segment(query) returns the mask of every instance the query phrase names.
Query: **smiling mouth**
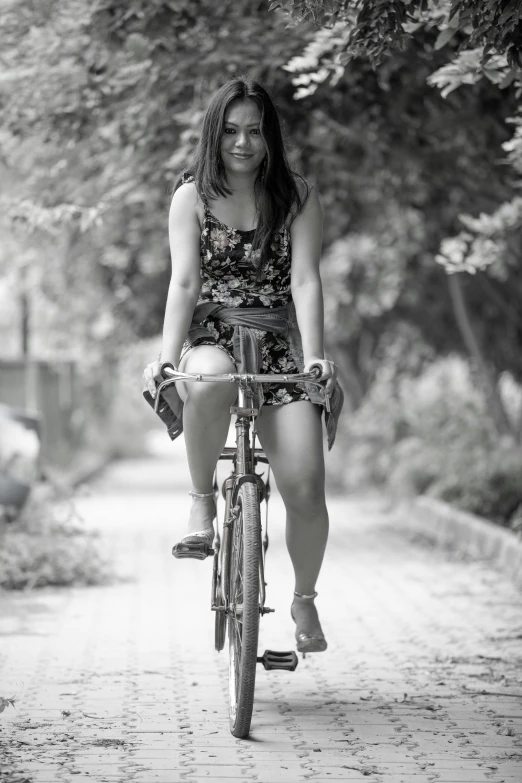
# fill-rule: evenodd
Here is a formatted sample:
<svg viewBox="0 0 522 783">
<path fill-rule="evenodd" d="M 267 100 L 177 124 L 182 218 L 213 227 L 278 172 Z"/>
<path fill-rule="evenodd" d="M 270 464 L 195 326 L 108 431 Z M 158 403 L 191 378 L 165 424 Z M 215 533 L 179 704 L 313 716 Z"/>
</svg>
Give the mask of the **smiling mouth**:
<svg viewBox="0 0 522 783">
<path fill-rule="evenodd" d="M 231 153 L 234 157 L 237 157 L 242 159 L 246 159 L 252 157 L 252 155 L 251 154 L 247 154 Z"/>
</svg>

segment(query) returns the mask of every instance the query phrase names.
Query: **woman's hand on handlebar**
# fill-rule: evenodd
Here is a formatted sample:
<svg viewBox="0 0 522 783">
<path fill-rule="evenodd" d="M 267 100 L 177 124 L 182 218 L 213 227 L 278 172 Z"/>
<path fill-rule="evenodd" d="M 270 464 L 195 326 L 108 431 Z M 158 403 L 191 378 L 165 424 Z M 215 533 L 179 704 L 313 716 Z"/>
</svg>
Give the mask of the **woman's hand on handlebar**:
<svg viewBox="0 0 522 783">
<path fill-rule="evenodd" d="M 164 379 L 161 373 L 162 363 L 159 359 L 150 363 L 144 368 L 143 377 L 144 382 L 152 397 L 155 398 L 156 394 L 156 382 L 161 383 Z"/>
<path fill-rule="evenodd" d="M 330 360 L 312 357 L 305 363 L 304 372 L 312 372 L 315 367 L 321 370 L 321 374 L 318 380 L 325 382 L 325 392 L 328 396 L 332 394 L 337 375 L 337 368 L 334 362 Z"/>
</svg>

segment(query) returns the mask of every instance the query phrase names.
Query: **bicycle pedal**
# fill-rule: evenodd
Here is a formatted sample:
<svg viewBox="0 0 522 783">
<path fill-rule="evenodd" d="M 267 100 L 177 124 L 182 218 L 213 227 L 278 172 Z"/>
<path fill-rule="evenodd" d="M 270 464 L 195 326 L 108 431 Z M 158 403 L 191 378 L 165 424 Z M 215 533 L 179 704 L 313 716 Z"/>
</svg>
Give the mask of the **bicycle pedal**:
<svg viewBox="0 0 522 783">
<path fill-rule="evenodd" d="M 291 671 L 295 671 L 298 664 L 298 659 L 296 653 L 292 651 L 285 652 L 266 650 L 261 657 L 257 657 L 257 662 L 262 663 L 266 671 L 279 669 Z"/>
<path fill-rule="evenodd" d="M 214 550 L 207 542 L 203 542 L 199 543 L 178 543 L 173 546 L 172 551 L 173 556 L 177 559 L 188 558 L 203 560 L 210 556 L 214 556 Z"/>
</svg>

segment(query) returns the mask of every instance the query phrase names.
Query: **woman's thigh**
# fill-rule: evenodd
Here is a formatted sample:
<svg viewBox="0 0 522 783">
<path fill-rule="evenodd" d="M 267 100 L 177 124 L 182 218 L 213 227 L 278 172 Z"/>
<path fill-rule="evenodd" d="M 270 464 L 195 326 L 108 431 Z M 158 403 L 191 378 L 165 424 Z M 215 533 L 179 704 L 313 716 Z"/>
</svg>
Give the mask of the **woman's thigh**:
<svg viewBox="0 0 522 783">
<path fill-rule="evenodd" d="M 301 511 L 308 504 L 315 509 L 324 503 L 324 488 L 325 474 L 321 412 L 320 407 L 308 401 L 298 401 L 280 406 L 264 406 L 257 422 L 260 441 L 272 467 L 276 483 L 287 508 L 296 507 Z"/>
<path fill-rule="evenodd" d="M 182 372 L 193 373 L 231 373 L 236 372 L 235 364 L 225 351 L 213 345 L 201 345 L 191 348 L 181 359 L 178 369 Z M 236 384 L 187 382 L 179 382 L 177 385 L 179 394 L 184 402 L 189 394 L 199 396 L 229 400 L 231 405 L 237 396 L 237 389 Z"/>
</svg>

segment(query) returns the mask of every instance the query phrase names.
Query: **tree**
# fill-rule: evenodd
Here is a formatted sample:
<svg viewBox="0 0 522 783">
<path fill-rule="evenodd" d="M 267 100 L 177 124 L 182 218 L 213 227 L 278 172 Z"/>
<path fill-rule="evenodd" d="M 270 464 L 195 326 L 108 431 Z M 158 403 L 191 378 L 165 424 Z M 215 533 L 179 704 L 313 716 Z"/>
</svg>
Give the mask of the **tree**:
<svg viewBox="0 0 522 783">
<path fill-rule="evenodd" d="M 60 225 L 77 226 L 70 236 L 67 257 L 63 259 L 63 281 L 88 267 L 96 284 L 112 295 L 113 324 L 128 324 L 137 336 L 156 335 L 161 328 L 170 264 L 166 230 L 170 194 L 175 175 L 187 161 L 208 94 L 233 73 L 244 70 L 277 86 L 283 110 L 292 102 L 292 88 L 280 67 L 288 53 L 301 46 L 301 32 L 289 33 L 274 14 L 268 17 L 262 3 L 253 9 L 251 2 L 226 0 L 218 10 L 210 0 L 135 2 L 124 5 L 113 0 L 93 4 L 84 0 L 46 1 L 37 6 L 27 0 L 15 0 L 0 21 L 5 69 L 0 84 L 3 136 L 6 146 L 3 167 L 23 184 L 12 195 L 3 194 L 4 213 L 10 222 L 52 232 Z M 20 154 L 31 138 L 33 143 L 29 161 Z M 264 56 L 267 50 L 275 54 L 268 65 Z M 81 230 L 89 220 L 92 230 Z"/>
<path fill-rule="evenodd" d="M 438 326 L 448 317 L 444 310 L 421 307 L 429 284 L 451 308 L 462 345 L 476 363 L 491 400 L 491 405 L 499 433 L 511 428 L 497 390 L 497 379 L 505 369 L 522 381 L 522 364 L 518 349 L 522 336 L 522 324 L 517 305 L 522 293 L 522 277 L 519 269 L 521 213 L 521 198 L 513 195 L 522 166 L 521 119 L 517 112 L 521 90 L 522 10 L 517 2 L 481 2 L 450 0 L 439 2 L 301 2 L 273 2 L 271 7 L 284 9 L 297 25 L 311 17 L 317 26 L 301 52 L 287 63 L 300 102 L 328 104 L 329 92 L 341 93 L 343 84 L 354 90 L 362 68 L 366 88 L 371 81 L 367 69 L 372 68 L 379 88 L 392 94 L 395 101 L 391 111 L 385 96 L 368 99 L 374 114 L 385 104 L 388 127 L 380 126 L 375 134 L 373 114 L 364 112 L 359 125 L 385 154 L 383 172 L 397 171 L 395 160 L 405 173 L 394 188 L 381 188 L 384 198 L 408 208 L 421 208 L 423 217 L 419 246 L 408 262 L 388 260 L 402 277 L 403 294 L 396 294 L 394 304 L 373 317 L 373 327 L 377 336 L 401 321 L 414 324 L 437 352 L 446 350 L 456 339 L 452 329 L 429 328 L 436 313 Z M 367 222 L 365 233 L 353 220 L 344 240 L 345 275 L 338 309 L 342 312 L 346 291 L 353 291 L 357 268 L 370 280 L 373 267 L 363 255 L 361 264 L 353 256 L 353 247 L 360 247 L 364 237 L 376 238 L 378 225 L 368 209 L 361 211 Z M 358 372 L 354 356 L 360 356 L 360 342 L 368 346 L 368 314 L 360 315 L 356 296 L 352 303 L 359 317 L 359 332 L 351 336 L 350 370 Z M 331 124 L 348 140 L 354 140 L 353 121 L 343 122 L 341 111 L 332 124 L 332 113 L 327 109 Z M 487 275 L 453 276 L 445 293 L 445 280 L 433 271 L 434 259 L 449 273 L 487 271 Z M 504 147 L 513 170 L 490 160 L 490 151 Z M 400 132 L 395 117 L 402 114 L 403 146 L 392 133 Z M 365 371 L 371 382 L 375 361 L 366 362 Z M 382 340 L 372 339 L 377 362 Z M 338 245 L 333 257 L 339 272 L 341 252 Z M 412 91 L 422 111 L 412 111 Z M 515 137 L 509 138 L 509 124 L 515 124 Z M 439 88 L 440 98 L 436 97 L 429 88 Z M 338 111 L 341 101 L 330 101 Z M 386 250 L 377 244 L 375 254 Z"/>
<path fill-rule="evenodd" d="M 90 285 L 97 318 L 87 318 L 82 310 L 75 321 L 87 342 L 96 332 L 116 355 L 119 342 L 160 333 L 169 272 L 166 224 L 172 181 L 191 153 L 208 95 L 229 76 L 241 70 L 264 81 L 276 97 L 293 142 L 293 162 L 318 185 L 327 216 L 325 277 L 338 282 L 332 292 L 330 341 L 338 346 L 346 377 L 355 377 L 360 397 L 368 389 L 385 352 L 400 346 L 397 367 L 419 366 L 429 355 L 450 351 L 460 339 L 444 267 L 433 260 L 448 258 L 448 236 L 465 242 L 466 259 L 486 220 L 469 218 L 462 238 L 459 214 L 493 216 L 496 242 L 505 242 L 507 224 L 513 234 L 505 245 L 516 258 L 518 203 L 513 195 L 518 173 L 490 153 L 504 148 L 513 162 L 521 154 L 520 126 L 512 139 L 511 117 L 517 116 L 519 15 L 504 3 L 458 2 L 301 0 L 268 4 L 226 0 L 218 7 L 209 0 L 135 0 L 123 5 L 113 0 L 91 3 L 81 0 L 46 1 L 36 6 L 28 0 L 14 0 L 0 21 L 5 69 L 0 84 L 4 165 L 20 184 L 4 204 L 10 221 L 30 228 L 35 222 L 45 231 L 67 227 L 68 249 L 58 260 L 50 300 Z M 507 368 L 520 380 L 518 302 L 522 286 L 518 272 L 502 250 L 489 272 L 458 278 L 477 341 L 494 376 Z M 482 242 L 481 252 L 492 253 L 490 244 Z M 511 313 L 507 338 L 504 312 Z M 287 24 L 290 6 L 296 23 Z"/>
</svg>

